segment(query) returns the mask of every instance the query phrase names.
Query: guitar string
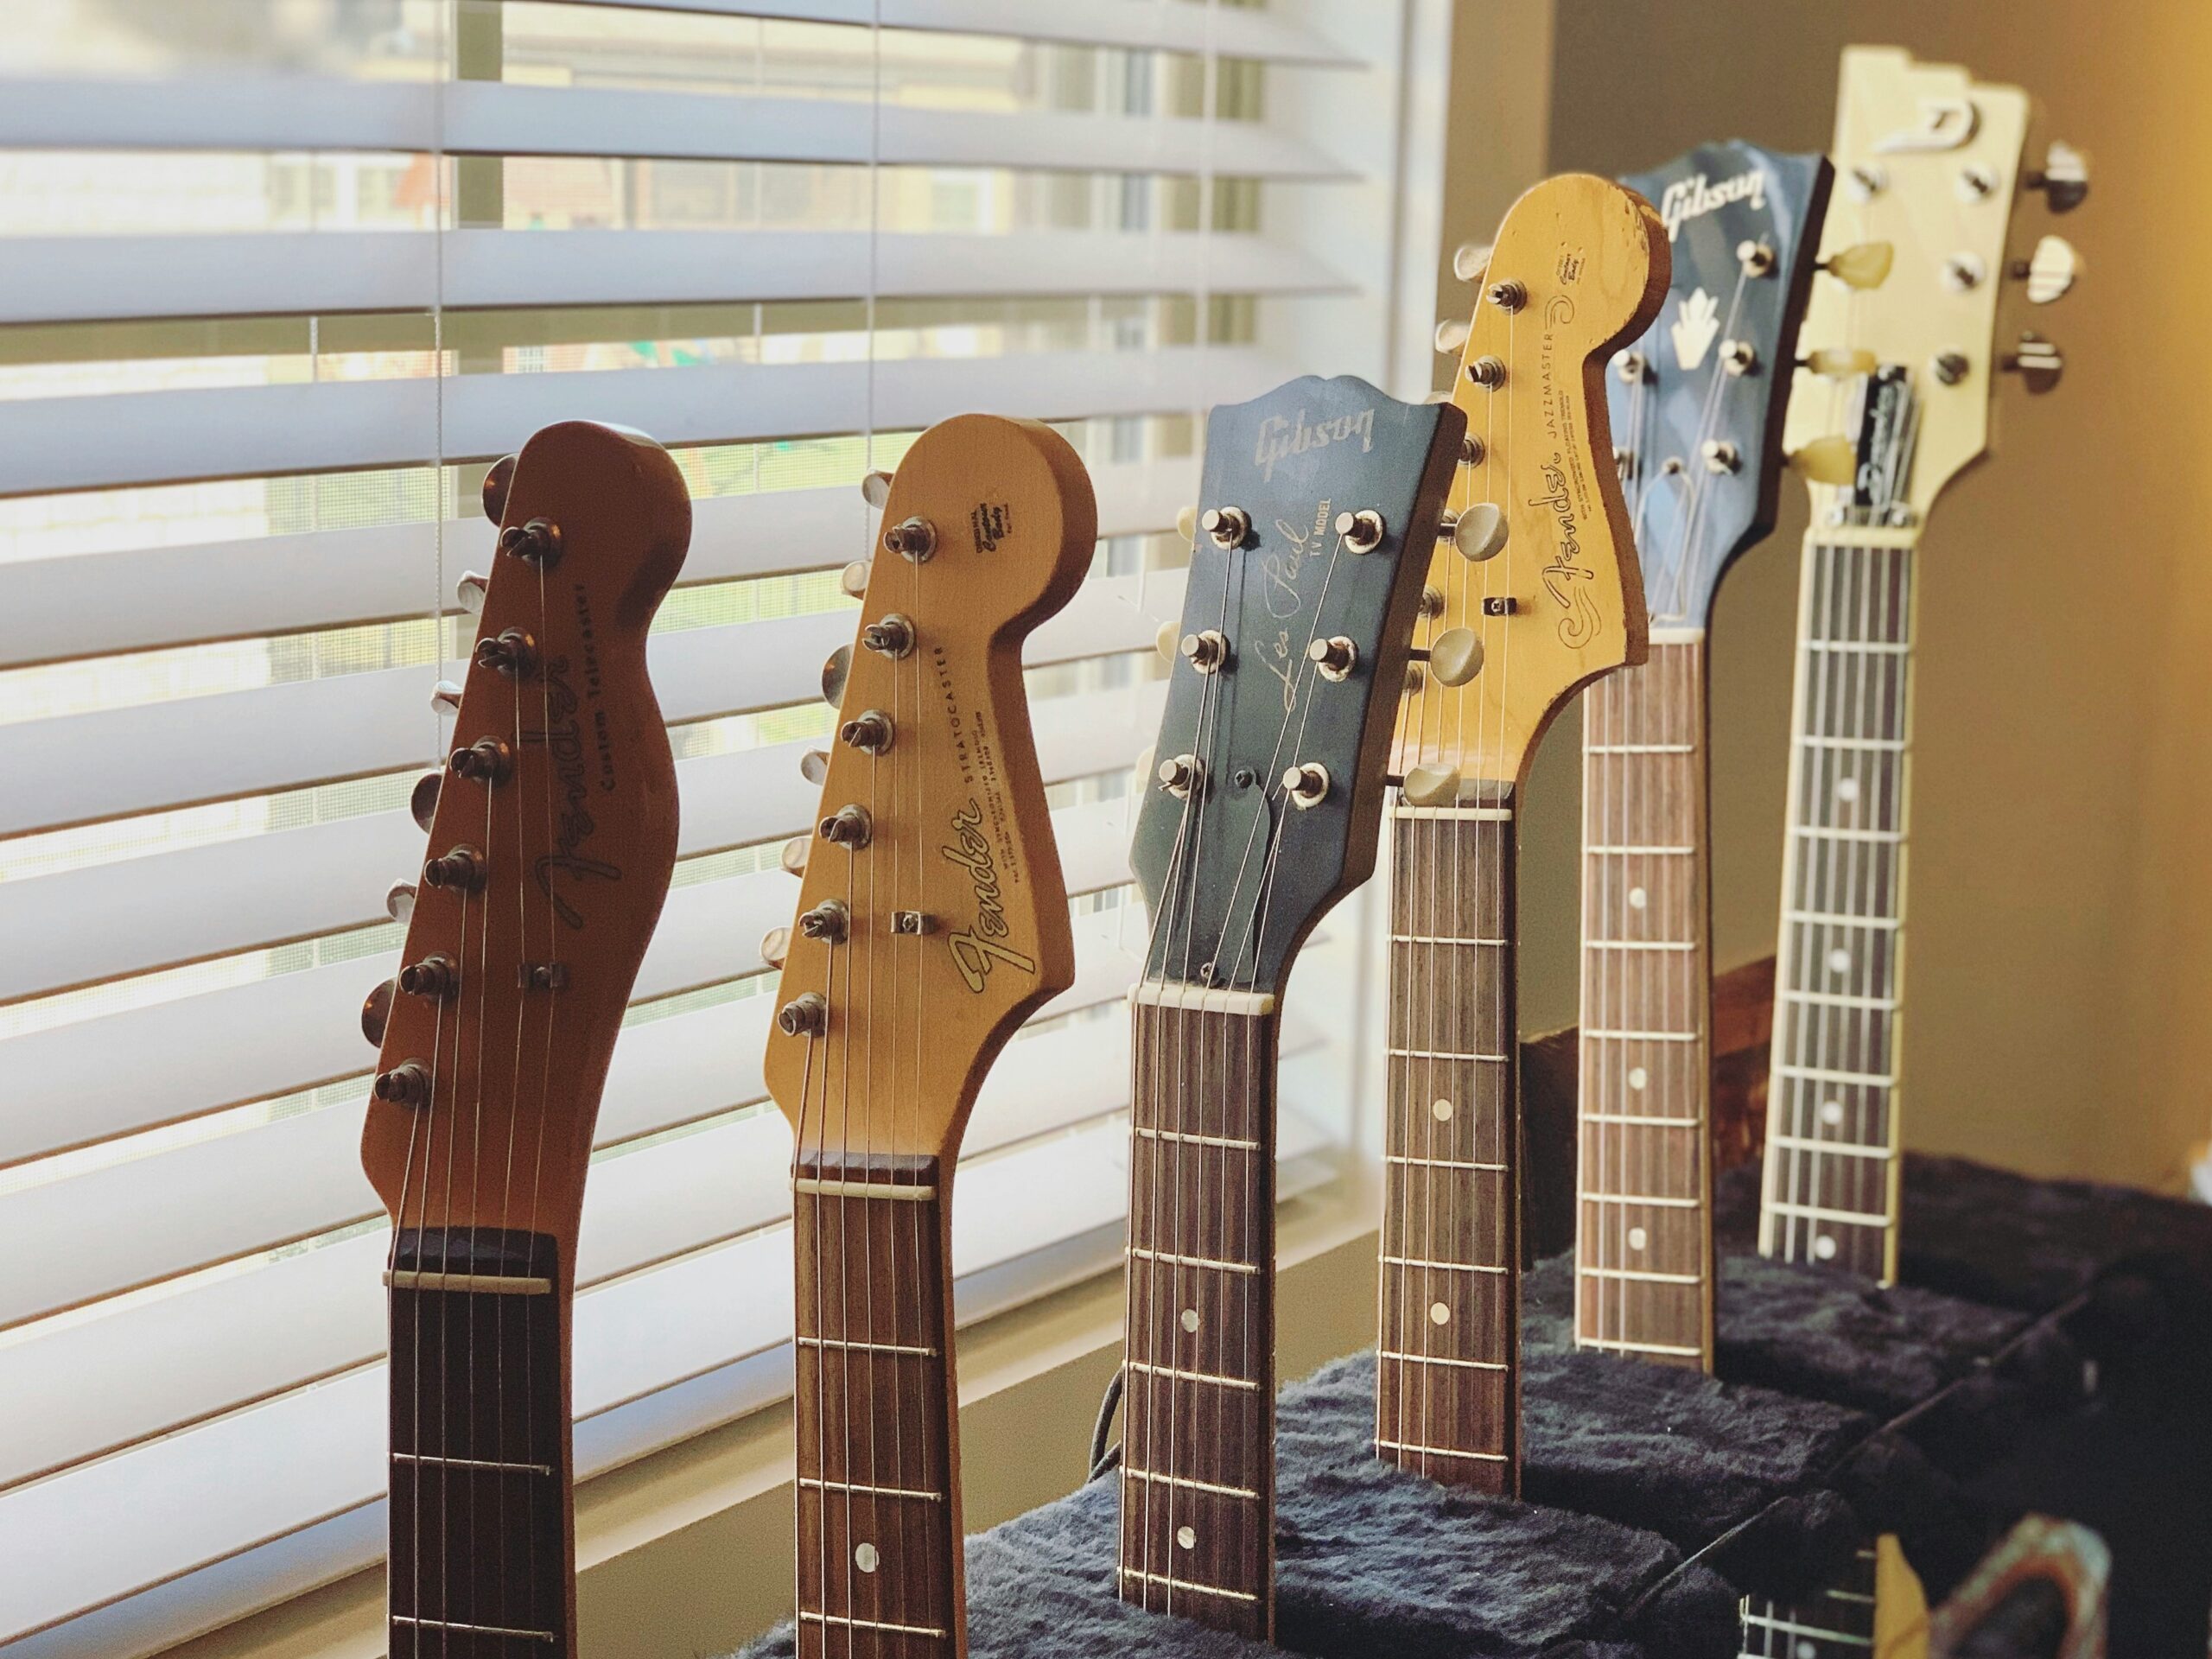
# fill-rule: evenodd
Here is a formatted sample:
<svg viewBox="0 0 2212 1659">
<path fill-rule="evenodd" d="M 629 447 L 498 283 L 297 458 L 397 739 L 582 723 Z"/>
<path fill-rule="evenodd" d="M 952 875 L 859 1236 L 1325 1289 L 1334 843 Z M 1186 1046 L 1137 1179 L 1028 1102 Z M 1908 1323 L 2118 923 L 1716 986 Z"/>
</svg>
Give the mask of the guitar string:
<svg viewBox="0 0 2212 1659">
<path fill-rule="evenodd" d="M 1518 1035 L 1515 1020 L 1517 948 L 1510 931 L 1502 925 L 1490 1008 L 1499 1046 L 1497 1161 L 1504 1166 L 1498 1183 L 1501 1255 L 1497 1304 L 1485 1332 L 1495 1363 L 1509 1367 L 1503 1371 L 1497 1439 L 1504 1492 L 1518 1492 L 1517 1330 L 1514 1329 L 1518 1256 L 1519 1110 Z M 1508 882 L 1515 877 L 1520 803 L 1517 777 L 1505 776 L 1496 780 L 1506 818 L 1477 820 L 1478 826 L 1494 826 L 1488 836 L 1476 836 L 1496 843 L 1486 871 L 1478 871 L 1478 891 L 1488 882 L 1488 904 L 1478 906 L 1503 922 L 1514 913 Z M 1513 629 L 1508 618 L 1499 617 L 1498 694 L 1484 701 L 1497 705 L 1497 729 L 1493 754 L 1503 756 L 1510 746 Z M 1520 430 L 1516 418 L 1518 377 L 1509 372 L 1503 386 L 1503 418 L 1510 439 Z M 1507 361 L 1520 362 L 1516 342 L 1521 311 L 1517 308 L 1506 315 Z M 1491 606 L 1484 605 L 1485 661 L 1489 657 Z M 1494 473 L 1489 475 L 1491 486 L 1503 495 L 1503 480 Z M 1494 575 L 1484 569 L 1484 598 L 1491 597 Z M 1497 574 L 1500 584 L 1510 581 L 1510 568 Z M 1502 499 L 1494 504 L 1503 512 L 1507 505 Z"/>
</svg>

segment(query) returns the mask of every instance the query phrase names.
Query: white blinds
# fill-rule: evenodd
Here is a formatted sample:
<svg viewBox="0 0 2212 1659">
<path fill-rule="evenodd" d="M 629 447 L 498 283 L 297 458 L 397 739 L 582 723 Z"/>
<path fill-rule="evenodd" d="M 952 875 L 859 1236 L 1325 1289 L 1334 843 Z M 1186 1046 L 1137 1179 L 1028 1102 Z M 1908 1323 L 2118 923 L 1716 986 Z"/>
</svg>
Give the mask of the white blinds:
<svg viewBox="0 0 2212 1659">
<path fill-rule="evenodd" d="M 1174 515 L 1193 490 L 1204 410 L 1309 371 L 1393 379 L 1430 308 L 1405 302 L 1433 258 L 1395 232 L 1405 178 L 1433 176 L 1441 100 L 1410 95 L 1402 64 L 1441 61 L 1449 7 L 1172 0 L 113 0 L 92 9 L 32 0 L 0 49 L 0 1637 L 39 1655 L 141 1653 L 372 1560 L 381 1543 L 381 1216 L 356 1161 L 369 1051 L 356 1017 L 398 942 L 385 895 L 421 858 L 406 788 L 443 747 L 429 696 L 468 634 L 451 584 L 488 557 L 489 528 L 467 511 L 486 464 L 554 419 L 638 425 L 676 451 L 697 500 L 692 555 L 652 644 L 683 788 L 682 862 L 611 1073 L 586 1207 L 575 1336 L 581 1469 L 590 1474 L 773 1397 L 788 1376 L 787 1135 L 758 1080 L 769 1004 L 756 944 L 792 900 L 776 853 L 813 810 L 797 759 L 825 728 L 816 677 L 851 624 L 834 575 L 874 535 L 856 482 L 934 419 L 976 408 L 1054 419 L 1084 453 L 1098 488 L 1103 541 L 1091 582 L 1031 645 L 1033 711 L 1077 920 L 1079 982 L 1007 1051 L 969 1130 L 954 1251 L 963 1319 L 1114 1262 L 1124 1193 L 1125 1021 L 1115 1012 L 1144 933 L 1127 900 L 1125 777 L 1160 709 L 1153 634 L 1181 601 Z M 1328 1102 L 1353 1070 L 1344 1040 L 1291 1008 L 1285 1096 Z M 1329 1108 L 1285 1122 L 1287 1193 L 1319 1177 L 1342 1120 Z"/>
</svg>

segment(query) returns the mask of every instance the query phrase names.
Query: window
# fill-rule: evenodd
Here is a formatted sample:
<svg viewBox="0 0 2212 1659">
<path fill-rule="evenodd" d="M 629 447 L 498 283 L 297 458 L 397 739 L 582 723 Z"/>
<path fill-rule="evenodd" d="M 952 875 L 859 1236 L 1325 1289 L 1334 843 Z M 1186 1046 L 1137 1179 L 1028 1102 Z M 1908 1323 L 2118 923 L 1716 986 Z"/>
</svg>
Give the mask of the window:
<svg viewBox="0 0 2212 1659">
<path fill-rule="evenodd" d="M 472 505 L 486 467 L 543 423 L 581 416 L 639 425 L 677 454 L 698 504 L 692 554 L 652 647 L 683 789 L 683 858 L 609 1079 L 587 1207 L 575 1332 L 579 1472 L 586 1477 L 775 1397 L 788 1371 L 786 1134 L 758 1083 L 767 999 L 754 941 L 789 913 L 777 852 L 812 810 L 797 759 L 827 728 L 815 676 L 851 625 L 836 573 L 871 537 L 857 482 L 936 418 L 978 407 L 1056 420 L 1091 465 L 1104 533 L 1090 585 L 1032 652 L 1034 718 L 1077 912 L 1080 982 L 1007 1052 L 968 1135 L 956 1251 L 965 1318 L 1119 1261 L 1126 988 L 1144 931 L 1125 882 L 1127 772 L 1160 708 L 1154 627 L 1180 607 L 1175 514 L 1193 491 L 1205 409 L 1317 370 L 1425 391 L 1433 249 L 1405 245 L 1397 194 L 1440 164 L 1441 99 L 1399 65 L 1442 62 L 1448 6 L 1130 0 L 1014 8 L 996 0 L 29 0 L 0 62 L 0 1640 L 43 1630 L 31 1651 L 139 1653 L 373 1560 L 382 1541 L 382 1219 L 355 1155 L 368 1061 L 355 1013 L 398 943 L 385 894 L 421 856 L 406 793 L 443 749 L 430 691 L 470 634 L 452 584 L 489 546 Z M 1347 910 L 1286 1020 L 1286 1191 L 1343 1167 L 1363 1053 L 1300 1010 L 1357 983 L 1366 930 Z"/>
</svg>

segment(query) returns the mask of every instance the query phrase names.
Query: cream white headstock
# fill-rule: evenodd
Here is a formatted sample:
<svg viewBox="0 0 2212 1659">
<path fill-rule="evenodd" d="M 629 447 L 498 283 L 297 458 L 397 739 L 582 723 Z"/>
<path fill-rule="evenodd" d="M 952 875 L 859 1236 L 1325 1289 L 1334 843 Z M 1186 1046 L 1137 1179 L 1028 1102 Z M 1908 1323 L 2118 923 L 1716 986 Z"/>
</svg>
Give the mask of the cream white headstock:
<svg viewBox="0 0 2212 1659">
<path fill-rule="evenodd" d="M 1900 477 L 1894 493 L 1872 492 L 1887 518 L 1917 524 L 1947 483 L 1987 449 L 1995 376 L 2014 371 L 2037 391 L 2053 385 L 2063 365 L 2056 347 L 2031 333 L 2000 327 L 2015 295 L 2040 302 L 2058 297 L 2072 284 L 2077 264 L 2063 240 L 2016 224 L 2016 207 L 2029 191 L 2044 193 L 2037 212 L 2069 208 L 2087 192 L 2087 170 L 2080 154 L 2060 143 L 2031 153 L 2031 100 L 2019 88 L 1976 82 L 1960 67 L 1918 63 L 1901 48 L 1853 47 L 1843 53 L 1834 148 L 1836 181 L 1822 238 L 1822 262 L 1800 338 L 1801 359 L 1785 442 L 1817 488 L 1865 480 L 1872 450 L 1862 419 L 1872 373 L 1904 377 L 1910 414 L 1891 447 Z"/>
</svg>

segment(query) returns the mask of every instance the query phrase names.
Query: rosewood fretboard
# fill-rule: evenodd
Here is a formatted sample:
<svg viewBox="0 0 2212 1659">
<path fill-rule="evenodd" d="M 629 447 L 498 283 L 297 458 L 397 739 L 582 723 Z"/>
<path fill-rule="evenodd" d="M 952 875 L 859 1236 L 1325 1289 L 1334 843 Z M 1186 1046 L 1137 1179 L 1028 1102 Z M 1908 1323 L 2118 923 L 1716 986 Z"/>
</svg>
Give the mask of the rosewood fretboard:
<svg viewBox="0 0 2212 1659">
<path fill-rule="evenodd" d="M 964 1598 L 950 1314 L 946 1192 L 936 1160 L 807 1152 L 797 1162 L 794 1205 L 798 1652 L 802 1659 L 946 1659 L 964 1650 Z"/>
<path fill-rule="evenodd" d="M 1898 1163 L 1898 1014 L 1904 949 L 1913 594 L 1912 531 L 1842 526 L 1808 537 L 1805 550 L 1760 1243 L 1764 1255 L 1833 1264 L 1885 1282 L 1895 1276 Z"/>
<path fill-rule="evenodd" d="M 1713 1277 L 1709 1186 L 1711 977 L 1708 946 L 1705 658 L 1702 633 L 1655 640 L 1649 662 L 1603 678 L 1585 695 L 1583 892 L 1576 1337 L 1579 1344 L 1665 1363 L 1711 1369 L 1713 1334 Z"/>
<path fill-rule="evenodd" d="M 391 1395 L 388 1643 L 392 1659 L 516 1659 L 525 1654 L 563 1659 L 574 1652 L 569 1422 L 562 1276 L 553 1238 L 511 1230 L 405 1228 L 397 1234 L 390 1273 Z"/>
<path fill-rule="evenodd" d="M 1132 1138 L 1119 1586 L 1122 1599 L 1263 1640 L 1273 1635 L 1274 1376 L 1274 1098 L 1278 1026 L 1272 997 L 1148 980 L 1133 993 Z"/>
<path fill-rule="evenodd" d="M 1387 1143 L 1382 1227 L 1376 1450 L 1382 1459 L 1448 1484 L 1504 1493 L 1518 1492 L 1519 1134 L 1515 930 L 1516 833 L 1510 787 L 1484 785 L 1478 801 L 1454 807 L 1393 806 L 1390 816 L 1391 925 Z"/>
</svg>

